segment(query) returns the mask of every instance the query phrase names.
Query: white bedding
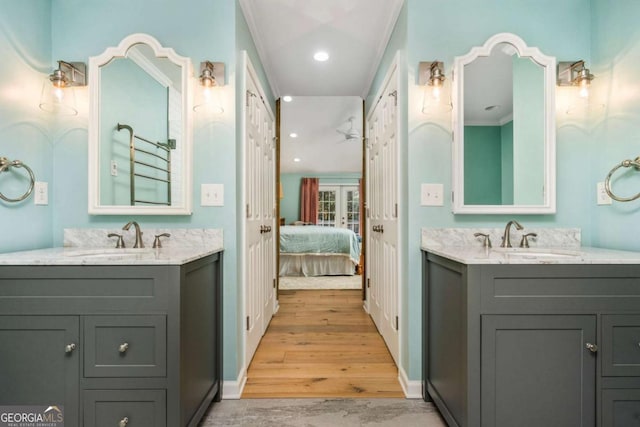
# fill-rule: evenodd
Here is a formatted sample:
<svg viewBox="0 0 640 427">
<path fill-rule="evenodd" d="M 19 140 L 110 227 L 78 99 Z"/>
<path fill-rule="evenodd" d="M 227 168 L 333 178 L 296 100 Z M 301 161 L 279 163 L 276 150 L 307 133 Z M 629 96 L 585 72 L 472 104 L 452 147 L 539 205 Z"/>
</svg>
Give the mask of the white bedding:
<svg viewBox="0 0 640 427">
<path fill-rule="evenodd" d="M 355 265 L 348 254 L 287 254 L 281 253 L 280 257 L 279 276 L 313 276 L 336 275 L 355 275 Z"/>
</svg>

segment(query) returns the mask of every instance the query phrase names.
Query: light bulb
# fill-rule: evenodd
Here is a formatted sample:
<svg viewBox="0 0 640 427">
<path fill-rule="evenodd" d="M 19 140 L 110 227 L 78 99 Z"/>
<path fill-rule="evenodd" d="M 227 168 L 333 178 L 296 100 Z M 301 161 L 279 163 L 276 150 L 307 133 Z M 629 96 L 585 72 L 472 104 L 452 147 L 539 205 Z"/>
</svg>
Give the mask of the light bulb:
<svg viewBox="0 0 640 427">
<path fill-rule="evenodd" d="M 432 95 L 435 100 L 438 101 L 440 100 L 441 91 L 439 86 L 435 85 L 437 86 L 433 86 L 432 91 Z"/>
<path fill-rule="evenodd" d="M 62 102 L 64 98 L 64 90 L 60 87 L 54 87 L 52 91 L 53 93 L 54 98 L 56 102 Z"/>
<path fill-rule="evenodd" d="M 579 96 L 583 98 L 588 98 L 589 96 L 589 82 L 587 79 L 583 79 L 580 83 Z"/>
</svg>

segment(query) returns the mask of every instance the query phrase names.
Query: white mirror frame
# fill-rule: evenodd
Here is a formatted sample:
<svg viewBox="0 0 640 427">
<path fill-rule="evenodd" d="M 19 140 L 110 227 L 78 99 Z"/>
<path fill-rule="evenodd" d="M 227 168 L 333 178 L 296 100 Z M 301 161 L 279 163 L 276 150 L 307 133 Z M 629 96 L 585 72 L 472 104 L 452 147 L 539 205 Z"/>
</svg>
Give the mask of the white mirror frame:
<svg viewBox="0 0 640 427">
<path fill-rule="evenodd" d="M 127 36 L 115 47 L 109 47 L 100 55 L 89 58 L 89 123 L 88 127 L 89 143 L 88 188 L 88 214 L 115 215 L 190 215 L 192 211 L 192 107 L 192 83 L 193 69 L 190 59 L 179 55 L 171 48 L 164 47 L 153 37 L 147 34 L 139 33 Z M 115 58 L 124 58 L 129 48 L 140 43 L 145 44 L 152 48 L 156 56 L 167 58 L 175 64 L 181 67 L 182 91 L 183 106 L 182 107 L 184 148 L 182 161 L 180 165 L 182 173 L 181 191 L 184 196 L 181 204 L 174 206 L 142 206 L 100 205 L 100 161 L 99 157 L 100 131 L 100 67 L 108 63 Z"/>
<path fill-rule="evenodd" d="M 543 55 L 537 47 L 528 47 L 524 41 L 515 34 L 507 33 L 499 33 L 488 39 L 483 46 L 472 48 L 468 54 L 454 58 L 453 106 L 452 117 L 453 122 L 452 179 L 453 196 L 452 209 L 455 214 L 552 214 L 556 212 L 556 142 L 555 109 L 556 61 L 555 57 Z M 544 190 L 543 203 L 539 205 L 464 205 L 464 69 L 466 65 L 472 62 L 477 58 L 489 56 L 494 47 L 501 43 L 508 43 L 516 48 L 520 57 L 529 57 L 544 69 L 544 101 L 545 111 L 544 118 L 545 122 L 544 137 Z"/>
</svg>

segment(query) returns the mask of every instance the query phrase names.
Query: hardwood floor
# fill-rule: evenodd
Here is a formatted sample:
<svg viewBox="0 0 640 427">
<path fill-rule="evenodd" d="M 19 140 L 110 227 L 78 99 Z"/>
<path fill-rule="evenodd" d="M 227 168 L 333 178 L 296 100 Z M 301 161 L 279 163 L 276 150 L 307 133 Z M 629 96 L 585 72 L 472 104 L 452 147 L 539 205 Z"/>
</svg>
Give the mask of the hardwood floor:
<svg viewBox="0 0 640 427">
<path fill-rule="evenodd" d="M 398 370 L 372 320 L 364 311 L 360 290 L 290 290 L 280 292 L 279 302 L 280 306 L 261 342 L 248 369 L 247 379 L 242 398 L 276 398 L 339 397 L 343 398 L 404 397 L 398 378 Z"/>
</svg>

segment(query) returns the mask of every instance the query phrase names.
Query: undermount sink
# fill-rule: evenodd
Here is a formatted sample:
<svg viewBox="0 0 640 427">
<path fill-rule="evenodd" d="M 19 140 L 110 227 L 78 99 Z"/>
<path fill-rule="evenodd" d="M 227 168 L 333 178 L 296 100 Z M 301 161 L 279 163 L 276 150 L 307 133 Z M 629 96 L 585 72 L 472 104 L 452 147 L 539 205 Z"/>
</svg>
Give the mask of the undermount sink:
<svg viewBox="0 0 640 427">
<path fill-rule="evenodd" d="M 545 248 L 494 248 L 493 251 L 504 254 L 510 257 L 533 258 L 573 258 L 581 256 L 582 252 L 563 249 Z"/>
<path fill-rule="evenodd" d="M 124 248 L 120 248 L 116 249 L 112 248 L 104 248 L 100 249 L 73 249 L 65 250 L 64 256 L 71 257 L 94 258 L 149 258 L 154 256 L 155 251 L 154 249 Z"/>
</svg>

